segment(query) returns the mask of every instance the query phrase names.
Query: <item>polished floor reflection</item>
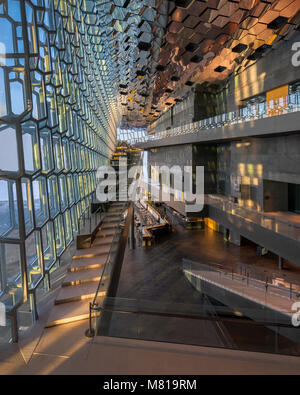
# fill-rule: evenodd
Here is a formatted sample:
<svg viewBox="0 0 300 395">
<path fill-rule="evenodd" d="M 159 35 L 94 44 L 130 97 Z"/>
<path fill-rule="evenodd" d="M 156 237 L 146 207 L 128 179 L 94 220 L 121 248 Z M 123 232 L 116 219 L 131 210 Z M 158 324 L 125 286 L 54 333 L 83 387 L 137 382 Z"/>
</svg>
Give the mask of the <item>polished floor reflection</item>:
<svg viewBox="0 0 300 395">
<path fill-rule="evenodd" d="M 200 345 L 254 351 L 300 355 L 300 346 L 293 341 L 275 331 L 265 327 L 255 325 L 254 321 L 245 316 L 237 318 L 233 309 L 229 306 L 224 306 L 221 300 L 217 300 L 197 291 L 187 280 L 182 273 L 182 258 L 188 258 L 194 261 L 227 268 L 238 273 L 248 265 L 262 269 L 267 273 L 274 276 L 285 276 L 292 277 L 295 283 L 300 284 L 300 276 L 296 274 L 294 267 L 290 266 L 282 272 L 277 271 L 276 267 L 277 259 L 273 256 L 257 257 L 255 248 L 250 244 L 240 247 L 224 242 L 222 235 L 209 229 L 203 230 L 187 230 L 177 225 L 174 232 L 150 248 L 138 247 L 134 250 L 127 250 L 120 279 L 119 287 L 114 311 L 129 300 L 136 304 L 139 314 L 125 314 L 116 312 L 104 315 L 100 329 L 102 335 Z M 217 312 L 226 307 L 226 317 L 233 320 L 216 321 L 208 320 L 197 320 L 187 317 L 189 313 L 201 312 L 206 316 L 212 316 L 223 317 Z M 170 312 L 185 313 L 186 317 L 167 316 Z M 143 311 L 159 311 L 159 316 L 143 314 Z M 258 279 L 262 270 L 257 270 Z M 247 324 L 242 321 L 247 319 Z"/>
</svg>

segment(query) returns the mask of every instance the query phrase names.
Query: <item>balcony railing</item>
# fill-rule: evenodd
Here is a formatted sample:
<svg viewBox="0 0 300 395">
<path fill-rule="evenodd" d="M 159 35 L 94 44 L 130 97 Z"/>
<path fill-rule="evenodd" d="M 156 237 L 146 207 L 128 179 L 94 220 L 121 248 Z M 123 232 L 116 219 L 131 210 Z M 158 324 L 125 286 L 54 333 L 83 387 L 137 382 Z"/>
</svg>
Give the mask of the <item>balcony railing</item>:
<svg viewBox="0 0 300 395">
<path fill-rule="evenodd" d="M 297 241 L 300 241 L 300 222 L 299 225 L 297 224 L 272 215 L 269 215 L 263 212 L 259 212 L 240 205 L 231 201 L 227 198 L 219 195 L 205 195 L 205 203 L 220 209 L 224 212 L 233 215 L 238 216 L 249 222 L 253 222 L 261 226 L 274 232 L 282 235 Z"/>
<path fill-rule="evenodd" d="M 291 94 L 287 97 L 280 98 L 275 103 L 272 101 L 249 105 L 248 106 L 235 111 L 226 113 L 188 124 L 164 131 L 148 135 L 141 138 L 138 138 L 131 141 L 132 144 L 145 143 L 149 141 L 154 141 L 176 136 L 192 133 L 198 133 L 203 130 L 207 130 L 251 121 L 300 111 L 300 93 L 294 93 L 296 94 Z"/>
</svg>

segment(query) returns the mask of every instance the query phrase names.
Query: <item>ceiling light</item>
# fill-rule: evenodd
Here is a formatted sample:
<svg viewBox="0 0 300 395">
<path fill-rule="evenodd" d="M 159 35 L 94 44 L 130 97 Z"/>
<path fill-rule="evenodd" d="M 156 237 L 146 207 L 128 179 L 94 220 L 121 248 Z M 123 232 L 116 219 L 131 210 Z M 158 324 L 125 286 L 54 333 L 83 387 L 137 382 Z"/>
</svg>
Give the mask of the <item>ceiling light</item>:
<svg viewBox="0 0 300 395">
<path fill-rule="evenodd" d="M 281 16 L 279 16 L 276 18 L 267 25 L 267 27 L 268 29 L 277 30 L 282 28 L 288 22 L 288 18 Z"/>
<path fill-rule="evenodd" d="M 224 66 L 218 66 L 218 67 L 214 69 L 214 71 L 220 73 L 226 70 L 226 67 Z"/>
<path fill-rule="evenodd" d="M 240 53 L 246 50 L 248 47 L 247 45 L 240 43 L 237 45 L 233 48 L 232 47 L 232 52 L 236 53 Z"/>
<path fill-rule="evenodd" d="M 203 59 L 203 57 L 199 55 L 195 55 L 189 60 L 193 63 L 200 63 Z"/>
<path fill-rule="evenodd" d="M 167 68 L 167 66 L 159 65 L 158 64 L 156 68 L 158 72 L 159 71 L 165 71 Z"/>
<path fill-rule="evenodd" d="M 194 52 L 197 48 L 198 50 L 199 45 L 194 43 L 189 43 L 185 48 L 185 50 L 189 52 Z"/>
</svg>

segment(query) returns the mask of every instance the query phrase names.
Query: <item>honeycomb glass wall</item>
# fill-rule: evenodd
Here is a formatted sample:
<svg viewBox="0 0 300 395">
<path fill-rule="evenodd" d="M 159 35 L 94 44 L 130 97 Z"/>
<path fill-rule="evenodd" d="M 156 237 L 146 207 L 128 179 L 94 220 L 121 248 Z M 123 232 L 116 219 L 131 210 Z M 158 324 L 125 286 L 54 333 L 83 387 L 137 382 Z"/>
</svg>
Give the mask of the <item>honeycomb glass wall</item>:
<svg viewBox="0 0 300 395">
<path fill-rule="evenodd" d="M 0 302 L 5 303 L 7 316 L 6 327 L 0 327 L 0 341 L 17 340 L 20 326 L 17 321 L 18 313 L 29 300 L 29 309 L 36 318 L 39 301 L 37 290 L 59 265 L 60 259 L 78 229 L 78 219 L 90 205 L 96 185 L 95 172 L 100 165 L 107 164 L 115 145 L 117 117 L 112 87 L 105 70 L 105 61 L 101 53 L 102 45 L 93 1 L 76 0 L 0 0 L 0 126 Z"/>
</svg>

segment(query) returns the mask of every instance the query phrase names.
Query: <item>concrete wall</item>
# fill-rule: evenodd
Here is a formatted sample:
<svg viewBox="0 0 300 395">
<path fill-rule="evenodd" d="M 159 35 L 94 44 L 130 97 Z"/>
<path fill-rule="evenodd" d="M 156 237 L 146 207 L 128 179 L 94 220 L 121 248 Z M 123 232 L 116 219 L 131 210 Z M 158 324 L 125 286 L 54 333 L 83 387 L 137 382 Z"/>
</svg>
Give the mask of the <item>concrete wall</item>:
<svg viewBox="0 0 300 395">
<path fill-rule="evenodd" d="M 265 212 L 284 211 L 288 211 L 288 183 L 267 180 L 263 180 L 264 202 L 263 207 L 263 211 Z"/>
<path fill-rule="evenodd" d="M 218 193 L 238 198 L 242 205 L 261 211 L 288 211 L 288 190 L 287 183 L 300 184 L 300 133 L 287 135 L 259 138 L 250 138 L 240 141 L 232 141 L 228 143 L 192 144 L 165 147 L 149 150 L 149 163 L 153 165 L 166 165 L 170 166 L 179 165 L 182 169 L 184 165 L 205 166 L 205 193 Z M 237 192 L 236 185 L 241 185 L 241 191 Z"/>
<path fill-rule="evenodd" d="M 288 211 L 288 190 L 287 183 L 300 184 L 300 134 L 294 135 L 280 136 L 269 138 L 252 138 L 247 141 L 239 142 L 231 142 L 230 146 L 231 152 L 230 175 L 231 173 L 231 194 L 233 195 L 234 188 L 233 184 L 237 179 L 241 184 L 250 185 L 249 204 L 253 204 L 253 208 L 258 208 L 265 211 Z"/>
<path fill-rule="evenodd" d="M 204 181 L 205 193 L 217 193 L 217 148 L 215 144 L 203 144 L 201 145 L 193 145 L 193 166 L 204 166 Z"/>
<path fill-rule="evenodd" d="M 282 41 L 278 47 L 273 49 L 270 53 L 236 76 L 232 76 L 229 80 L 228 89 L 227 105 L 228 111 L 234 111 L 241 103 L 241 101 L 253 96 L 260 94 L 272 89 L 295 81 L 300 79 L 300 68 L 292 65 L 291 61 L 293 53 L 291 48 L 294 42 L 300 42 L 300 33 L 298 33 L 290 40 L 286 41 Z"/>
<path fill-rule="evenodd" d="M 293 53 L 292 46 L 294 42 L 300 42 L 300 33 L 296 33 L 292 39 L 288 40 L 282 40 L 266 55 L 237 75 L 233 74 L 221 87 L 214 86 L 208 87 L 201 85 L 196 86 L 194 98 L 194 109 L 190 108 L 181 114 L 176 120 L 176 126 L 183 125 L 192 122 L 190 114 L 194 113 L 194 122 L 203 119 L 225 112 L 234 111 L 240 107 L 246 99 L 262 94 L 277 87 L 294 82 L 300 79 L 300 67 L 294 67 L 291 62 Z M 164 130 L 165 123 L 162 118 L 156 122 L 158 126 L 157 130 Z M 166 117 L 171 119 L 171 109 L 167 111 Z"/>
<path fill-rule="evenodd" d="M 193 159 L 192 145 L 186 145 L 184 146 L 178 146 L 163 148 L 149 150 L 149 166 L 167 166 L 171 168 L 173 166 L 180 166 L 183 172 L 185 166 L 192 166 L 192 157 Z M 167 204 L 179 212 L 183 215 L 186 215 L 185 206 L 185 202 L 175 200 L 171 194 L 170 200 Z"/>
</svg>

